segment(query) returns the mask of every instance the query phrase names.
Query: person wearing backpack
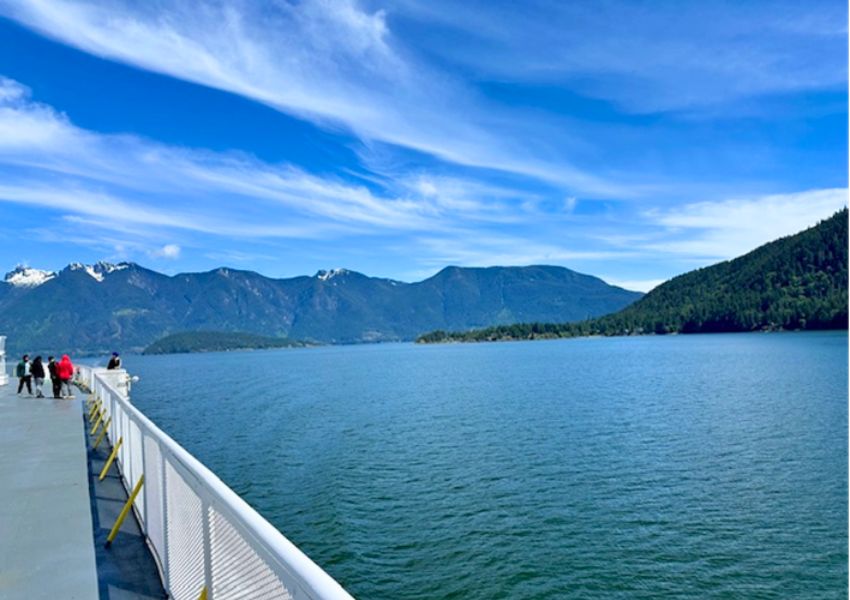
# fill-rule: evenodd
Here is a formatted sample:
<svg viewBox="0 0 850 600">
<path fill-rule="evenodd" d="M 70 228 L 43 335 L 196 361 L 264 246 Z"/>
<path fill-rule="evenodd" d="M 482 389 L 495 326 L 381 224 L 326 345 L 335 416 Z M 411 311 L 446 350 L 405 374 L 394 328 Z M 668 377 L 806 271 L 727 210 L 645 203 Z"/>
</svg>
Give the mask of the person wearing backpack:
<svg viewBox="0 0 850 600">
<path fill-rule="evenodd" d="M 17 392 L 20 395 L 24 386 L 26 386 L 28 394 L 32 396 L 31 377 L 31 366 L 29 360 L 29 356 L 25 354 L 22 359 L 18 364 L 16 368 L 16 375 L 19 379 L 19 384 Z"/>
<path fill-rule="evenodd" d="M 61 394 L 61 381 L 58 374 L 58 363 L 56 363 L 53 356 L 48 356 L 48 372 L 50 376 L 52 385 L 53 397 L 55 399 L 59 399 Z"/>
<path fill-rule="evenodd" d="M 35 394 L 37 398 L 45 398 L 42 389 L 45 377 L 45 371 L 41 356 L 36 356 L 31 365 L 31 373 L 35 389 Z"/>
</svg>

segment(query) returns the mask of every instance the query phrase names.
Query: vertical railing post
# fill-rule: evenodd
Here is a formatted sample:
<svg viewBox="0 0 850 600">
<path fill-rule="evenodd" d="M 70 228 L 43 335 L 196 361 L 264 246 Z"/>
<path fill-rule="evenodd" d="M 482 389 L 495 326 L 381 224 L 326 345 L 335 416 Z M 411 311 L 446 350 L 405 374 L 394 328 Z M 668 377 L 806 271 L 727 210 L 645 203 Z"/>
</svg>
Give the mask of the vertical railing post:
<svg viewBox="0 0 850 600">
<path fill-rule="evenodd" d="M 116 408 L 114 403 L 111 397 L 108 399 L 109 411 L 110 415 L 113 419 L 113 421 L 117 421 L 117 419 L 115 419 L 115 412 Z M 116 422 L 116 432 L 118 428 L 118 425 Z"/>
<path fill-rule="evenodd" d="M 128 422 L 128 432 L 130 436 L 130 443 L 128 447 L 126 466 L 126 475 L 129 482 L 132 482 L 139 478 L 137 473 L 138 467 L 135 460 L 136 446 L 138 442 L 135 438 L 135 430 L 132 425 L 132 422 Z"/>
<path fill-rule="evenodd" d="M 147 494 L 143 494 L 143 498 L 142 517 L 143 521 L 142 532 L 145 538 L 149 537 L 147 532 L 148 528 L 148 503 Z M 140 426 L 139 430 L 140 434 L 140 438 L 142 462 L 141 466 L 143 475 L 147 473 L 146 465 L 145 436 L 144 432 Z"/>
<path fill-rule="evenodd" d="M 157 440 L 157 445 L 160 453 L 161 465 L 161 505 L 163 540 L 163 551 L 162 555 L 164 584 L 167 592 L 171 589 L 169 557 L 169 532 L 168 523 L 167 480 L 165 452 L 161 444 Z"/>
<path fill-rule="evenodd" d="M 215 595 L 213 587 L 212 567 L 211 534 L 210 520 L 211 506 L 204 493 L 201 497 L 203 521 L 203 541 L 204 563 L 204 572 L 205 584 L 208 591 L 208 600 L 215 600 Z"/>
<path fill-rule="evenodd" d="M 129 454 L 127 449 L 129 446 L 125 445 L 122 449 L 122 453 L 119 453 L 119 458 L 122 471 L 126 480 L 129 482 L 126 471 L 128 462 L 126 459 Z M 122 423 L 125 430 L 125 439 L 130 439 L 129 433 L 130 429 L 129 424 L 129 415 L 122 408 Z"/>
</svg>

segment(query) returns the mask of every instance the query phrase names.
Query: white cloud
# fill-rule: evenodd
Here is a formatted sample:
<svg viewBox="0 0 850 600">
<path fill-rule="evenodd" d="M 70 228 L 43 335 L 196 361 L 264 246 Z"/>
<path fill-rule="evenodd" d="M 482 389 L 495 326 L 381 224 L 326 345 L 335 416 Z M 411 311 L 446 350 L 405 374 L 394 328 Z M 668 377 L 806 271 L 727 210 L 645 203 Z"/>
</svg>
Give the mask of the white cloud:
<svg viewBox="0 0 850 600">
<path fill-rule="evenodd" d="M 0 76 L 0 103 L 6 104 L 10 104 L 25 98 L 29 96 L 29 90 L 18 82 L 4 77 Z"/>
<path fill-rule="evenodd" d="M 625 250 L 577 250 L 555 244 L 536 241 L 526 237 L 506 235 L 489 235 L 471 231 L 464 232 L 458 231 L 451 237 L 439 237 L 423 236 L 413 241 L 425 250 L 423 264 L 475 266 L 521 266 L 535 264 L 566 264 L 576 261 L 605 261 L 633 256 L 632 252 Z"/>
<path fill-rule="evenodd" d="M 51 37 L 88 52 L 145 69 L 248 97 L 323 126 L 344 127 L 362 138 L 411 148 L 460 165 L 495 169 L 521 174 L 592 194 L 633 196 L 635 189 L 580 170 L 563 156 L 554 158 L 550 149 L 535 154 L 525 140 L 533 130 L 545 139 L 552 134 L 551 126 L 532 114 L 505 113 L 458 80 L 415 60 L 388 28 L 384 11 L 367 12 L 354 0 L 308 0 L 298 3 L 263 4 L 169 1 L 152 5 L 117 0 L 95 4 L 72 0 L 6 0 L 0 3 L 1 13 Z"/>
<path fill-rule="evenodd" d="M 341 230 L 404 229 L 439 228 L 434 216 L 450 206 L 437 208 L 441 201 L 423 196 L 381 196 L 367 188 L 335 179 L 317 177 L 289 165 L 271 165 L 245 155 L 215 153 L 165 145 L 133 136 L 101 135 L 78 128 L 50 107 L 26 100 L 26 88 L 6 79 L 0 81 L 0 90 L 9 91 L 0 96 L 0 165 L 9 168 L 0 182 L 0 200 L 42 205 L 86 217 L 89 225 L 134 224 L 171 227 L 206 233 L 255 237 L 311 237 Z M 206 209 L 198 215 L 199 201 Z"/>
<path fill-rule="evenodd" d="M 16 81 L 0 76 L 0 152 L 7 154 L 19 152 L 38 153 L 45 148 L 60 147 L 73 141 L 66 119 L 49 107 L 29 102 L 30 89 Z"/>
<path fill-rule="evenodd" d="M 612 271 L 612 265 L 631 259 L 664 261 L 663 274 L 668 274 L 670 261 L 697 266 L 737 256 L 780 236 L 793 234 L 847 205 L 846 189 L 811 190 L 797 193 L 751 196 L 644 210 L 627 209 L 629 223 L 622 216 L 591 219 L 562 213 L 575 207 L 572 195 L 564 199 L 564 211 L 543 201 L 532 192 L 424 170 L 397 179 L 376 177 L 362 185 L 335 178 L 319 177 L 288 165 L 272 165 L 247 155 L 211 152 L 166 145 L 130 135 L 104 135 L 81 129 L 51 107 L 29 101 L 25 86 L 0 78 L 0 202 L 37 206 L 75 226 L 64 240 L 114 252 L 175 259 L 181 256 L 180 247 L 204 247 L 194 238 L 211 235 L 246 241 L 296 239 L 321 243 L 359 236 L 382 238 L 370 251 L 408 254 L 414 244 L 417 265 L 436 268 L 451 264 L 482 266 L 496 265 L 561 264 L 595 273 L 587 264 L 604 264 L 615 282 L 632 289 L 645 289 L 656 281 L 657 272 L 646 272 L 647 279 L 637 280 L 627 272 Z"/>
<path fill-rule="evenodd" d="M 812 190 L 796 193 L 737 198 L 716 202 L 702 202 L 687 204 L 674 208 L 650 210 L 644 215 L 649 221 L 666 229 L 667 233 L 666 239 L 645 244 L 643 248 L 675 255 L 694 256 L 720 260 L 736 257 L 777 238 L 794 234 L 830 216 L 848 205 L 848 189 L 838 188 L 834 189 Z"/>
<path fill-rule="evenodd" d="M 613 278 L 602 276 L 601 278 L 609 284 L 633 291 L 648 292 L 667 280 L 661 279 L 625 279 Z"/>
<path fill-rule="evenodd" d="M 524 202 L 534 198 L 529 192 L 482 182 L 477 180 L 441 175 L 420 174 L 396 179 L 394 183 L 399 195 L 421 199 L 423 203 L 427 203 L 433 214 L 457 214 L 469 219 L 497 222 L 510 222 L 520 217 L 523 211 Z"/>
<path fill-rule="evenodd" d="M 623 109 L 639 112 L 668 111 L 712 106 L 767 94 L 829 89 L 837 91 L 847 88 L 847 4 L 840 2 L 798 2 L 791 0 L 734 3 L 711 0 L 695 3 L 647 4 L 616 0 L 597 3 L 528 1 L 526 11 L 509 4 L 470 1 L 461 3 L 438 0 L 401 2 L 398 10 L 414 20 L 426 22 L 443 33 L 423 39 L 429 51 L 439 54 L 445 60 L 474 68 L 477 76 L 502 81 L 568 84 L 572 89 L 617 103 Z M 447 38 L 456 40 L 454 44 L 444 43 Z"/>
<path fill-rule="evenodd" d="M 151 253 L 154 257 L 174 260 L 180 257 L 181 249 L 180 245 L 174 244 L 167 244 Z"/>
<path fill-rule="evenodd" d="M 129 252 L 162 258 L 179 258 L 179 246 L 195 246 L 191 237 L 209 235 L 250 240 L 295 239 L 325 241 L 348 236 L 387 236 L 422 233 L 469 239 L 468 244 L 488 246 L 487 239 L 464 228 L 472 221 L 487 226 L 528 223 L 534 194 L 471 179 L 419 171 L 414 177 L 372 181 L 370 187 L 334 178 L 318 177 L 289 165 L 272 165 L 243 154 L 218 153 L 171 146 L 129 135 L 106 135 L 84 130 L 50 107 L 29 100 L 26 88 L 10 80 L 0 80 L 0 89 L 11 90 L 0 98 L 0 132 L 15 131 L 15 135 L 0 135 L 0 202 L 41 207 L 74 226 L 74 242 L 123 254 Z M 534 252 L 511 256 L 509 247 L 516 239 L 493 244 L 477 253 L 457 247 L 448 258 L 453 262 L 485 261 L 485 257 L 520 265 L 523 257 L 539 262 L 595 253 L 568 253 L 536 244 Z M 443 257 L 452 246 L 448 243 L 437 252 Z"/>
</svg>

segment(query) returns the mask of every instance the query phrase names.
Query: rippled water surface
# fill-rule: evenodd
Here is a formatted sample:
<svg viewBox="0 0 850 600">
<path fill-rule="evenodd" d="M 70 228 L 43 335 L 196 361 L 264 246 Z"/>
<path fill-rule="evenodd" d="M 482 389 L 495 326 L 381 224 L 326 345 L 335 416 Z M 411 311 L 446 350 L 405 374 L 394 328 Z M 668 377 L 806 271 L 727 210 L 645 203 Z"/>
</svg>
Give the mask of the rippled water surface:
<svg viewBox="0 0 850 600">
<path fill-rule="evenodd" d="M 847 598 L 847 334 L 829 333 L 711 335 L 570 340 L 547 342 L 425 346 L 404 344 L 125 358 L 127 369 L 143 378 L 133 391 L 135 404 L 220 476 L 359 599 L 459 598 L 478 599 L 714 597 L 719 598 Z"/>
</svg>

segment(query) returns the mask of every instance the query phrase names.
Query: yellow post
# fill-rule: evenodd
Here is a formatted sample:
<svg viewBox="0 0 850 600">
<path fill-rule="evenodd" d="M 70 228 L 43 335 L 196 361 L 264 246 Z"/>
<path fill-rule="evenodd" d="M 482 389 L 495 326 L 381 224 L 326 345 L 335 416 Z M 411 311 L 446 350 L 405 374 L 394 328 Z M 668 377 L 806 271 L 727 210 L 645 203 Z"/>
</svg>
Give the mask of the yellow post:
<svg viewBox="0 0 850 600">
<path fill-rule="evenodd" d="M 92 406 L 89 412 L 89 422 L 93 418 L 97 411 L 100 407 L 100 400 L 98 399 Z"/>
<path fill-rule="evenodd" d="M 90 394 L 87 396 L 86 405 L 90 407 L 91 403 L 94 402 L 95 398 L 94 394 Z"/>
<path fill-rule="evenodd" d="M 99 426 L 103 420 L 105 415 L 105 411 L 101 410 L 99 413 L 98 417 L 90 431 L 90 435 L 94 435 L 99 427 Z"/>
<path fill-rule="evenodd" d="M 144 480 L 144 474 L 142 474 L 133 489 L 127 501 L 124 506 L 107 538 L 105 545 L 106 549 L 109 547 L 116 536 L 123 522 L 130 510 L 136 497 L 141 490 Z"/>
<path fill-rule="evenodd" d="M 207 586 L 205 585 L 204 585 L 198 598 L 198 600 L 207 600 L 208 596 Z"/>
<path fill-rule="evenodd" d="M 112 451 L 99 476 L 99 480 L 101 481 L 105 478 L 106 474 L 111 466 L 116 457 L 119 450 L 123 442 L 123 436 L 118 438 L 118 440 Z"/>
<path fill-rule="evenodd" d="M 100 443 L 104 438 L 111 423 L 112 418 L 110 416 L 105 423 L 103 428 L 97 438 L 92 448 L 96 450 Z"/>
</svg>

